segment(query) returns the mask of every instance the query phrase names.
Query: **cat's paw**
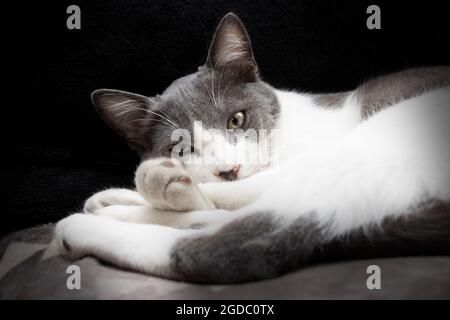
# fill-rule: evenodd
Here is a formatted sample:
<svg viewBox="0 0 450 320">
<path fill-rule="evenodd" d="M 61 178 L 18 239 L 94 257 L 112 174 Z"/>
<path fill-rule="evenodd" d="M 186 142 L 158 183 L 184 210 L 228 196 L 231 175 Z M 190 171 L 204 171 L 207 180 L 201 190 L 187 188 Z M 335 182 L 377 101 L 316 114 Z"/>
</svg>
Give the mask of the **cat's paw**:
<svg viewBox="0 0 450 320">
<path fill-rule="evenodd" d="M 132 190 L 115 188 L 102 191 L 95 194 L 86 200 L 84 207 L 84 212 L 87 213 L 96 214 L 96 212 L 106 207 L 116 205 L 130 205 L 128 206 L 144 205 L 148 202 L 137 192 Z"/>
<path fill-rule="evenodd" d="M 90 239 L 96 235 L 96 233 L 93 229 L 92 218 L 99 219 L 99 217 L 83 214 L 74 214 L 58 222 L 55 228 L 55 232 L 53 241 L 51 245 L 56 251 L 56 253 L 71 261 L 76 260 L 84 256 L 89 254 L 89 247 Z"/>
<path fill-rule="evenodd" d="M 137 189 L 145 199 L 149 201 L 156 209 L 167 210 L 186 211 L 214 209 L 214 205 L 203 195 L 195 182 L 191 180 L 187 172 L 178 161 L 167 158 L 160 158 L 158 159 L 148 160 L 142 163 L 137 169 L 135 179 Z"/>
<path fill-rule="evenodd" d="M 106 207 L 97 211 L 96 211 L 95 215 L 101 217 L 107 218 L 124 222 L 142 223 L 146 223 L 150 224 L 155 223 L 154 217 L 158 215 L 159 212 L 150 205 L 148 204 L 143 206 L 132 206 L 114 205 Z"/>
</svg>

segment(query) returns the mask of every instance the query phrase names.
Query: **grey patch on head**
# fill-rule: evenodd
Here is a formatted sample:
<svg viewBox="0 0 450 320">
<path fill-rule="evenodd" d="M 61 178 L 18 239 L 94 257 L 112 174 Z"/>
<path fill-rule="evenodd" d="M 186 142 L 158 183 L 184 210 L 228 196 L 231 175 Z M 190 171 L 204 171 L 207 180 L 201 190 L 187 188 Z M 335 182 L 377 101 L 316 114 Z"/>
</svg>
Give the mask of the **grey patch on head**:
<svg viewBox="0 0 450 320">
<path fill-rule="evenodd" d="M 446 66 L 440 67 L 432 67 L 416 68 L 402 71 L 388 75 L 375 78 L 366 82 L 358 88 L 356 92 L 357 98 L 361 106 L 361 115 L 364 120 L 380 111 L 392 105 L 400 102 L 420 95 L 430 91 L 445 87 L 450 85 L 450 67 Z"/>
<path fill-rule="evenodd" d="M 450 204 L 441 202 L 430 202 L 399 217 L 387 217 L 379 224 L 367 225 L 344 234 L 334 235 L 331 231 L 332 221 L 319 222 L 314 214 L 302 216 L 288 223 L 277 220 L 275 213 L 259 212 L 237 220 L 223 227 L 213 234 L 182 239 L 172 249 L 170 266 L 178 280 L 202 283 L 237 283 L 272 278 L 314 263 L 381 257 L 391 257 L 411 255 L 429 255 L 450 254 Z"/>
<path fill-rule="evenodd" d="M 243 129 L 254 129 L 258 135 L 260 129 L 269 130 L 275 128 L 280 108 L 273 88 L 259 78 L 257 66 L 254 59 L 250 39 L 244 26 L 237 16 L 230 13 L 223 18 L 218 26 L 211 44 L 205 65 L 199 67 L 197 72 L 177 79 L 160 95 L 152 98 L 116 90 L 98 90 L 93 93 L 92 98 L 95 107 L 104 120 L 140 154 L 142 159 L 172 155 L 169 148 L 178 142 L 171 139 L 174 129 L 186 129 L 192 140 L 194 121 L 201 121 L 204 129 L 217 129 L 226 132 L 228 120 L 237 112 L 243 111 L 247 114 Z"/>
<path fill-rule="evenodd" d="M 317 105 L 318 106 L 323 107 L 329 109 L 339 109 L 343 107 L 346 100 L 351 92 L 337 92 L 339 93 L 334 93 L 314 94 L 312 95 L 313 103 Z"/>
<path fill-rule="evenodd" d="M 203 129 L 217 129 L 225 134 L 228 121 L 234 114 L 240 111 L 246 111 L 246 121 L 242 130 L 254 129 L 258 135 L 260 129 L 272 129 L 276 127 L 277 114 L 281 111 L 273 89 L 261 80 L 253 82 L 241 82 L 234 77 L 232 73 L 218 71 L 202 66 L 197 73 L 178 79 L 169 86 L 160 97 L 160 109 L 164 116 L 176 122 L 178 127 L 187 130 L 192 138 L 194 134 L 193 129 L 194 121 L 201 121 Z M 151 132 L 152 148 L 148 154 L 148 157 L 167 156 L 167 147 L 174 143 L 171 139 L 173 128 L 155 122 L 149 130 Z"/>
</svg>

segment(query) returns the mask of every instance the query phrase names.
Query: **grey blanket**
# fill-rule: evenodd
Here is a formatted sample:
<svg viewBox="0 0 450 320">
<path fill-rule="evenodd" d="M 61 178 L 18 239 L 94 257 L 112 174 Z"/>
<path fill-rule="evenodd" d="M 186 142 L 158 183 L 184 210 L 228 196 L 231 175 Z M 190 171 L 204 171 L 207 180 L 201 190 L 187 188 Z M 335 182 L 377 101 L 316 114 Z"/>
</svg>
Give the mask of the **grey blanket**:
<svg viewBox="0 0 450 320">
<path fill-rule="evenodd" d="M 450 299 L 450 257 L 413 257 L 349 261 L 315 266 L 300 270 L 275 279 L 245 284 L 220 286 L 214 285 L 196 285 L 167 280 L 116 268 L 102 263 L 92 258 L 84 258 L 74 262 L 68 262 L 56 255 L 42 261 L 42 254 L 52 237 L 53 225 L 44 225 L 13 233 L 0 240 L 0 299 L 385 299 Z M 368 290 L 366 282 L 368 277 L 367 270 L 368 265 L 378 265 L 381 270 L 381 289 Z M 81 289 L 69 289 L 67 283 L 73 273 L 67 271 L 70 265 L 79 266 Z"/>
</svg>

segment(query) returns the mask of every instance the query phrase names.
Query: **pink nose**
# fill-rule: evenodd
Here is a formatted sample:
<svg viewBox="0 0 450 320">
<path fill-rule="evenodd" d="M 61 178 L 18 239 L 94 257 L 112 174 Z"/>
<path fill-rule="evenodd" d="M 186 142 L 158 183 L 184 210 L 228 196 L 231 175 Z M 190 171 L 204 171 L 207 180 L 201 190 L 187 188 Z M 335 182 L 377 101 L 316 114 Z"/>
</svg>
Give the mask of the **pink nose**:
<svg viewBox="0 0 450 320">
<path fill-rule="evenodd" d="M 216 175 L 224 180 L 228 181 L 232 181 L 236 180 L 240 169 L 240 165 L 236 165 L 229 170 L 223 171 L 219 171 Z"/>
</svg>

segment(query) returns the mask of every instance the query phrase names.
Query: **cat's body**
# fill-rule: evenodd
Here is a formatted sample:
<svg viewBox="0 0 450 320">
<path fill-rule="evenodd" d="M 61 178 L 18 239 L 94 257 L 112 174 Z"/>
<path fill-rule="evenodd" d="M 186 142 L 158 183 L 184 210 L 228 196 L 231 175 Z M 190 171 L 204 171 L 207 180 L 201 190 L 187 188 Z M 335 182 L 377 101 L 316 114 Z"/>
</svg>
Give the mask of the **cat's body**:
<svg viewBox="0 0 450 320">
<path fill-rule="evenodd" d="M 136 172 L 137 191 L 114 189 L 96 194 L 86 202 L 85 211 L 91 213 L 70 216 L 57 224 L 55 244 L 61 253 L 72 259 L 85 255 L 93 255 L 117 265 L 161 276 L 190 281 L 224 283 L 247 281 L 272 277 L 316 261 L 365 256 L 440 253 L 450 251 L 450 150 L 448 140 L 450 136 L 450 67 L 414 69 L 368 81 L 354 91 L 336 94 L 316 95 L 276 90 L 259 80 L 249 41 L 244 28 L 235 16 L 227 15 L 219 26 L 206 65 L 195 74 L 175 82 L 160 98 L 152 99 L 116 91 L 100 91 L 94 94 L 94 102 L 106 121 L 143 155 L 144 160 Z M 144 116 L 158 102 L 165 115 L 155 118 L 172 129 L 182 125 L 172 122 L 184 118 L 184 124 L 195 137 L 192 120 L 201 120 L 212 129 L 227 125 L 228 116 L 242 127 L 276 129 L 280 140 L 269 152 L 271 164 L 217 163 L 199 166 L 168 159 L 164 150 L 169 133 Z M 219 135 L 193 142 L 195 155 L 198 148 L 222 143 L 235 151 L 248 148 L 255 141 L 247 140 L 241 145 L 229 143 Z M 175 105 L 193 103 L 187 116 L 180 113 Z M 213 109 L 206 115 L 194 106 L 209 103 Z M 205 83 L 211 86 L 205 97 L 199 92 Z M 149 127 L 158 133 L 150 138 L 146 136 Z M 226 109 L 225 121 L 217 115 Z M 236 180 L 224 183 L 219 180 Z"/>
</svg>

